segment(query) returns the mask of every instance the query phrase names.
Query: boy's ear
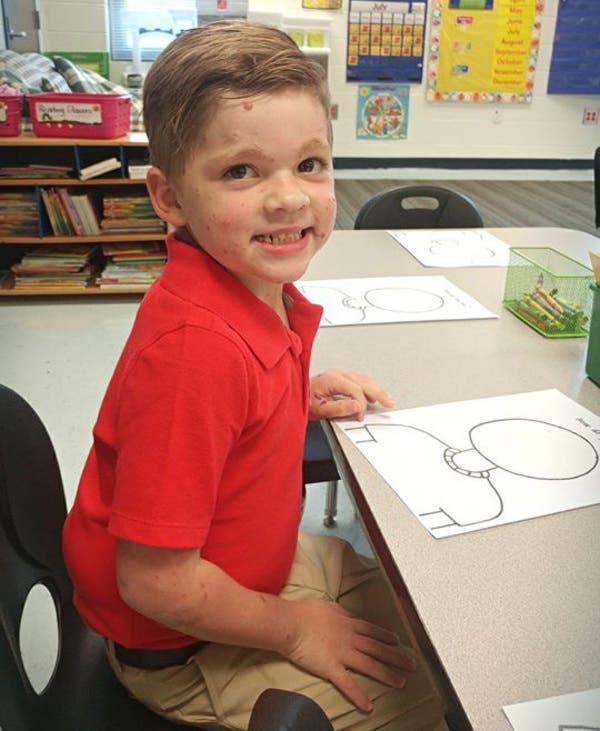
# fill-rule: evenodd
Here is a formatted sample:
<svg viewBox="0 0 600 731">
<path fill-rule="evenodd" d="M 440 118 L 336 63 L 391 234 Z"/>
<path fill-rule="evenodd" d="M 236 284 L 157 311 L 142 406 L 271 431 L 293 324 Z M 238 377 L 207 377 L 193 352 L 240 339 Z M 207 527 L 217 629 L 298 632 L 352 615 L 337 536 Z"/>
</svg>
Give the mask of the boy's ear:
<svg viewBox="0 0 600 731">
<path fill-rule="evenodd" d="M 147 187 L 154 209 L 158 216 L 172 225 L 176 227 L 183 227 L 187 223 L 186 218 L 179 204 L 176 191 L 172 184 L 168 182 L 165 176 L 159 168 L 152 166 L 147 173 L 146 182 Z"/>
</svg>

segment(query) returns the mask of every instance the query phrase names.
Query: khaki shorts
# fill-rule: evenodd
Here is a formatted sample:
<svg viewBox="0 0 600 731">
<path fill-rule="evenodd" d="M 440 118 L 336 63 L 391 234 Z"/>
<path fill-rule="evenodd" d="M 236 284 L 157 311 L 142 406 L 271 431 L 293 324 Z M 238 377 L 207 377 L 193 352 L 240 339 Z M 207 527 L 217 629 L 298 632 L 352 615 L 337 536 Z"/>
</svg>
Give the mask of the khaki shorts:
<svg viewBox="0 0 600 731">
<path fill-rule="evenodd" d="M 112 643 L 108 643 L 109 661 L 117 677 L 132 695 L 155 712 L 178 722 L 208 728 L 246 730 L 253 704 L 264 690 L 271 687 L 295 691 L 309 696 L 322 707 L 337 731 L 368 731 L 379 729 L 420 731 L 445 729 L 439 697 L 434 690 L 423 658 L 418 657 L 418 670 L 409 674 L 404 689 L 397 690 L 360 675 L 354 675 L 373 703 L 374 709 L 369 713 L 359 712 L 331 683 L 303 671 L 274 652 L 210 643 L 185 664 L 158 670 L 141 670 L 123 664 L 115 658 Z M 374 561 L 358 555 L 348 543 L 335 536 L 301 534 L 292 569 L 281 595 L 290 600 L 318 598 L 337 602 L 351 614 L 395 631 L 408 646 L 406 633 L 396 612 L 387 585 Z"/>
</svg>

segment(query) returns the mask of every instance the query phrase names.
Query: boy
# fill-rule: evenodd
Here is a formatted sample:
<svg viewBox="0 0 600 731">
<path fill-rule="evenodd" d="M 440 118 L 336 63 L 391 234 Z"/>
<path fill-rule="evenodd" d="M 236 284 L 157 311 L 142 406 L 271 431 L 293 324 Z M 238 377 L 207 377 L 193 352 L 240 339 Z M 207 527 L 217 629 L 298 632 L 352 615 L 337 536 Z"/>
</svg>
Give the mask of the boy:
<svg viewBox="0 0 600 731">
<path fill-rule="evenodd" d="M 337 729 L 433 728 L 441 713 L 425 675 L 399 641 L 374 592 L 383 593 L 380 575 L 341 540 L 322 536 L 298 536 L 301 502 L 301 465 L 306 419 L 352 415 L 362 418 L 368 401 L 393 405 L 383 390 L 365 375 L 331 370 L 308 380 L 310 350 L 322 310 L 306 301 L 293 286 L 332 231 L 335 213 L 327 88 L 321 68 L 307 59 L 283 32 L 257 24 L 219 21 L 189 32 L 172 42 L 153 65 L 145 82 L 144 111 L 152 165 L 146 181 L 156 212 L 175 228 L 167 237 L 168 261 L 162 276 L 145 297 L 106 394 L 94 431 L 94 441 L 64 533 L 65 556 L 75 587 L 75 603 L 87 623 L 106 638 L 110 662 L 117 676 L 132 694 L 156 712 L 193 725 L 246 729 L 251 707 L 263 688 L 274 686 L 303 692 L 321 704 Z"/>
</svg>

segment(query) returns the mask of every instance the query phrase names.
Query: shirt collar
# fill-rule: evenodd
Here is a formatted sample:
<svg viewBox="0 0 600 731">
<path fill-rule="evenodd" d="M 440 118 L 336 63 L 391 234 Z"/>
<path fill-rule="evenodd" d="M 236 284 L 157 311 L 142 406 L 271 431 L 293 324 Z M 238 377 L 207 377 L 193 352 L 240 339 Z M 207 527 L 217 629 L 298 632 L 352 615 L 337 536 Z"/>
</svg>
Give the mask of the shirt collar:
<svg viewBox="0 0 600 731">
<path fill-rule="evenodd" d="M 290 347 L 296 352 L 310 351 L 322 313 L 322 308 L 307 301 L 292 283 L 284 285 L 284 295 L 292 334 L 274 311 L 242 284 L 226 269 L 200 248 L 178 240 L 173 231 L 166 236 L 167 263 L 159 280 L 159 285 L 178 297 L 194 305 L 210 311 L 228 323 L 245 342 L 266 368 L 272 368 Z"/>
</svg>

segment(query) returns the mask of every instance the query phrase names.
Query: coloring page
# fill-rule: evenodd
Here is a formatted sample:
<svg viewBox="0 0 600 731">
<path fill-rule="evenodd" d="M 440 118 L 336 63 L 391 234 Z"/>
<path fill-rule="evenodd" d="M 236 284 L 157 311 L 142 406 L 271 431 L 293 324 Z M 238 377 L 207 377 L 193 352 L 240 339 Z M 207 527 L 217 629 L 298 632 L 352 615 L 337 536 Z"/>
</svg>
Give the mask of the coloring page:
<svg viewBox="0 0 600 731">
<path fill-rule="evenodd" d="M 600 689 L 593 689 L 585 691 L 505 706 L 503 710 L 515 731 L 600 731 Z"/>
<path fill-rule="evenodd" d="M 444 320 L 498 318 L 469 295 L 442 276 L 418 276 L 413 277 L 387 277 L 331 280 L 299 281 L 296 286 L 308 300 L 323 307 L 324 311 L 321 323 L 323 327 L 344 325 Z"/>
<path fill-rule="evenodd" d="M 440 538 L 600 503 L 600 418 L 556 390 L 543 391 L 411 409 L 368 414 L 363 422 L 344 420 L 336 422 L 434 537 Z"/>
<path fill-rule="evenodd" d="M 387 232 L 425 266 L 434 267 L 508 266 L 510 249 L 508 245 L 493 235 L 482 229 L 461 230 L 457 229 L 438 230 L 412 229 L 391 231 Z"/>
</svg>

